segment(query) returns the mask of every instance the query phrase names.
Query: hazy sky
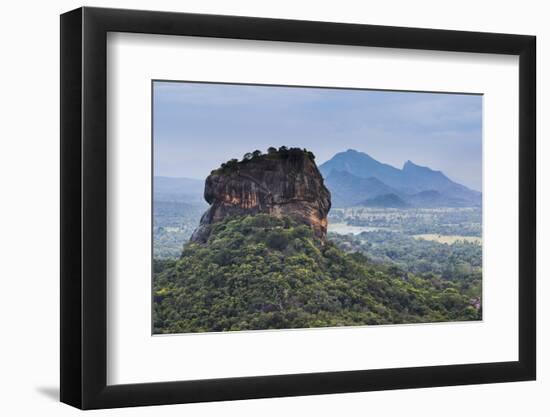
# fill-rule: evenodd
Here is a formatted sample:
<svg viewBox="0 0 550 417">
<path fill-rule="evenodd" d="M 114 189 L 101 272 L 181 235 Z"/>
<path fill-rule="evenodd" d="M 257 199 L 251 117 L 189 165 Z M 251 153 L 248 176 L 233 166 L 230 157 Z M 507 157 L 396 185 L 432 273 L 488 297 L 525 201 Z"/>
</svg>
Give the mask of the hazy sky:
<svg viewBox="0 0 550 417">
<path fill-rule="evenodd" d="M 405 161 L 410 160 L 417 164 L 443 171 L 450 178 L 474 189 L 481 190 L 482 155 L 482 96 L 475 95 L 440 94 L 359 90 L 254 86 L 192 83 L 154 82 L 154 167 L 155 175 L 204 179 L 212 169 L 231 158 L 241 158 L 244 153 L 258 149 L 265 151 L 270 146 L 305 147 L 315 153 L 317 165 L 323 163 L 335 154 L 350 148 L 367 153 L 377 160 L 401 168 Z"/>
</svg>

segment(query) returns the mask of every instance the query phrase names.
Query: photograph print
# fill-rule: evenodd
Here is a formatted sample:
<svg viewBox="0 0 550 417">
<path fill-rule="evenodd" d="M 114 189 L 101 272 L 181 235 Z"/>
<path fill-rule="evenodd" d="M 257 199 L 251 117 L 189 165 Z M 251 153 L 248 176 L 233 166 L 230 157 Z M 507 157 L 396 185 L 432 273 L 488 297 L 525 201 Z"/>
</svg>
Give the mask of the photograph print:
<svg viewBox="0 0 550 417">
<path fill-rule="evenodd" d="M 153 212 L 152 334 L 166 334 L 438 323 L 482 321 L 482 94 L 469 94 L 169 81 L 152 81 Z"/>
</svg>

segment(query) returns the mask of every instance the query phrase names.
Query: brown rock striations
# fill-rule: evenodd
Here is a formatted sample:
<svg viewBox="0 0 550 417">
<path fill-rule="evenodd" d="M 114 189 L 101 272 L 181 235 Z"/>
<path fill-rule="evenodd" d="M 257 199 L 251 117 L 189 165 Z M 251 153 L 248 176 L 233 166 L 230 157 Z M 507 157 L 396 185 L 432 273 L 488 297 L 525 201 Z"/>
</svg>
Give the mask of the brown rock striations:
<svg viewBox="0 0 550 417">
<path fill-rule="evenodd" d="M 252 154 L 247 154 L 242 161 L 231 160 L 218 169 L 211 172 L 205 182 L 204 198 L 211 205 L 203 215 L 199 225 L 191 237 L 191 242 L 206 243 L 211 231 L 211 225 L 229 216 L 242 216 L 263 213 L 279 217 L 287 216 L 298 222 L 311 226 L 316 236 L 325 240 L 327 229 L 327 217 L 331 204 L 330 193 L 324 184 L 323 179 L 315 163 L 313 153 L 296 148 L 287 149 L 283 147 L 277 151 L 273 147 L 264 156 L 257 151 Z"/>
</svg>

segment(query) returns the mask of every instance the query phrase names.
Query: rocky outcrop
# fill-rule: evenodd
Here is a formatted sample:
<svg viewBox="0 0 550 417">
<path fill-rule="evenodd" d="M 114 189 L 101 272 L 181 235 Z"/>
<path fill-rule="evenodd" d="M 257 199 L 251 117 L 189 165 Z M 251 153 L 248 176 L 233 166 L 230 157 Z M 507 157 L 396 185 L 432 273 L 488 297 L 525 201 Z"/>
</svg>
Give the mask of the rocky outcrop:
<svg viewBox="0 0 550 417">
<path fill-rule="evenodd" d="M 213 224 L 231 215 L 243 216 L 264 213 L 279 217 L 288 216 L 298 222 L 311 226 L 316 236 L 325 240 L 327 229 L 327 217 L 331 204 L 330 193 L 324 184 L 323 179 L 315 163 L 313 153 L 295 148 L 287 149 L 283 147 L 278 150 L 270 148 L 267 154 L 262 155 L 259 151 L 245 155 L 242 161 L 231 160 L 212 172 L 207 178 L 205 184 L 204 198 L 211 206 L 202 216 L 200 224 L 191 237 L 191 241 L 204 244 L 208 239 Z"/>
</svg>

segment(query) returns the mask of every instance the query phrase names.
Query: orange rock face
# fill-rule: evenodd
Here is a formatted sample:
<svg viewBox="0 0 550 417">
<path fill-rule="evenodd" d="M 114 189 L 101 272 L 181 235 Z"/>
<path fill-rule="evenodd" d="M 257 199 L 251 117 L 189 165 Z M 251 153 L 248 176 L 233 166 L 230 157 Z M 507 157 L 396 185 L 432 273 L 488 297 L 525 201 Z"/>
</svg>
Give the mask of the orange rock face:
<svg viewBox="0 0 550 417">
<path fill-rule="evenodd" d="M 327 217 L 331 204 L 330 193 L 324 184 L 323 179 L 310 153 L 297 149 L 292 149 L 259 156 L 216 170 L 206 179 L 204 196 L 210 207 L 202 216 L 200 224 L 191 237 L 192 242 L 206 243 L 210 233 L 211 225 L 231 215 L 250 215 L 264 213 L 279 217 L 288 216 L 298 222 L 311 226 L 317 236 L 322 239 L 326 239 L 327 225 Z"/>
</svg>

